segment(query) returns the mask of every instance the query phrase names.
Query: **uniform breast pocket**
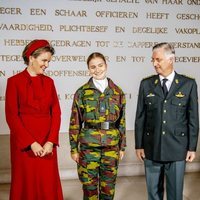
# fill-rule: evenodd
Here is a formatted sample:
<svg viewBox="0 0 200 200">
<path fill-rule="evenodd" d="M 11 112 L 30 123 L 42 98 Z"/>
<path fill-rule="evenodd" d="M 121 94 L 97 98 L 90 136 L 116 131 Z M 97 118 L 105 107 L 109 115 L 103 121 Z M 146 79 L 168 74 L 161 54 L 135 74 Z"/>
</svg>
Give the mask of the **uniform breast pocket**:
<svg viewBox="0 0 200 200">
<path fill-rule="evenodd" d="M 87 119 L 95 119 L 95 113 L 97 112 L 98 102 L 98 101 L 93 98 L 91 98 L 87 97 L 89 98 L 84 98 L 84 117 Z"/>
<path fill-rule="evenodd" d="M 158 107 L 158 103 L 155 98 L 156 97 L 150 97 L 146 99 L 145 98 L 146 114 L 146 125 L 148 126 L 152 126 L 155 122 L 155 120 L 157 112 Z"/>
<path fill-rule="evenodd" d="M 108 101 L 109 105 L 109 110 L 111 114 L 114 114 L 119 113 L 120 109 L 120 96 L 118 95 L 114 95 L 110 97 Z"/>
<path fill-rule="evenodd" d="M 148 111 L 149 111 L 153 110 L 157 108 L 157 103 L 158 103 L 155 98 L 156 97 L 150 97 L 145 99 L 145 103 L 147 110 Z"/>
<path fill-rule="evenodd" d="M 177 98 L 172 100 L 172 104 L 174 107 L 174 109 L 176 116 L 177 119 L 182 119 L 186 117 L 187 103 L 186 99 L 179 99 Z"/>
</svg>

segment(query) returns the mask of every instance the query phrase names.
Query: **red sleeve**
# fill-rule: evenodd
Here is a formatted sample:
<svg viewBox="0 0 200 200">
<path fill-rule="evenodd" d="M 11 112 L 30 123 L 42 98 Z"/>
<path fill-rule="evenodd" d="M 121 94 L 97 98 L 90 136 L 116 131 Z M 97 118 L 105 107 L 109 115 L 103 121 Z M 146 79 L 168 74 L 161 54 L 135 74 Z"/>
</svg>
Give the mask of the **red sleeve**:
<svg viewBox="0 0 200 200">
<path fill-rule="evenodd" d="M 23 125 L 21 120 L 19 116 L 19 105 L 17 87 L 14 79 L 10 78 L 9 78 L 7 82 L 5 105 L 6 120 L 10 129 L 11 133 L 15 137 L 18 144 L 21 149 L 25 149 L 26 148 L 34 142 L 36 141 L 31 135 L 25 128 Z"/>
<path fill-rule="evenodd" d="M 52 87 L 52 99 L 51 112 L 51 116 L 52 120 L 51 123 L 51 127 L 49 135 L 48 140 L 49 141 L 55 144 L 56 145 L 58 145 L 59 141 L 59 134 L 61 119 L 61 112 L 59 103 L 56 90 L 53 82 Z"/>
</svg>

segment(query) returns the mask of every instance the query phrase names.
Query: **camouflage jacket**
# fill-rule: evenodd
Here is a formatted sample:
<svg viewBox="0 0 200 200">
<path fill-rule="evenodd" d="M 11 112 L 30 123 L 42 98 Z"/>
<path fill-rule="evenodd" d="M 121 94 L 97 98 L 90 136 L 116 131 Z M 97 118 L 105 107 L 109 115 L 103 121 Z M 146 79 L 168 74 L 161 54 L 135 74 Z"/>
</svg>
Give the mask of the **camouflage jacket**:
<svg viewBox="0 0 200 200">
<path fill-rule="evenodd" d="M 119 145 L 120 150 L 124 150 L 126 145 L 125 128 L 125 106 L 126 104 L 125 95 L 121 89 L 116 85 L 114 84 L 112 80 L 108 78 L 108 85 L 103 94 L 98 90 L 93 83 L 92 78 L 90 80 L 76 91 L 73 102 L 70 121 L 69 134 L 71 148 L 71 152 L 74 153 L 78 152 L 78 148 L 79 144 L 84 144 L 92 147 L 107 146 L 114 146 Z M 115 122 L 116 128 L 111 129 L 107 130 L 95 129 L 87 129 L 83 127 L 84 122 L 95 123 L 104 122 L 107 121 Z"/>
</svg>

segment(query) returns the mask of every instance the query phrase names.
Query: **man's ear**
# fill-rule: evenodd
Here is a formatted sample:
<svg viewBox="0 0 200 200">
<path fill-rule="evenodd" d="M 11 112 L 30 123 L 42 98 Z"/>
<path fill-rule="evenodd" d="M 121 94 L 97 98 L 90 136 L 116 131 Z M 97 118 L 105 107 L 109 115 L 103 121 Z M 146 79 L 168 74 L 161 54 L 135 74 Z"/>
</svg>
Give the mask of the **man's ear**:
<svg viewBox="0 0 200 200">
<path fill-rule="evenodd" d="M 170 65 L 171 64 L 173 64 L 175 60 L 175 57 L 173 56 L 169 58 Z"/>
</svg>

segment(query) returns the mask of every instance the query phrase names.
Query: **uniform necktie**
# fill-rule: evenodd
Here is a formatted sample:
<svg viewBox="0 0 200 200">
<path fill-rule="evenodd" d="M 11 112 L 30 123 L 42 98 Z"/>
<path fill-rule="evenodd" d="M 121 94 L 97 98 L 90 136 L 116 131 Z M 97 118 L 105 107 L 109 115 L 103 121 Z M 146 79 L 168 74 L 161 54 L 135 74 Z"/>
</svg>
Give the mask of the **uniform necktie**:
<svg viewBox="0 0 200 200">
<path fill-rule="evenodd" d="M 166 82 L 169 80 L 165 78 L 163 80 L 162 90 L 163 88 L 163 90 L 164 95 L 165 99 L 168 93 L 168 90 L 166 84 Z"/>
</svg>

